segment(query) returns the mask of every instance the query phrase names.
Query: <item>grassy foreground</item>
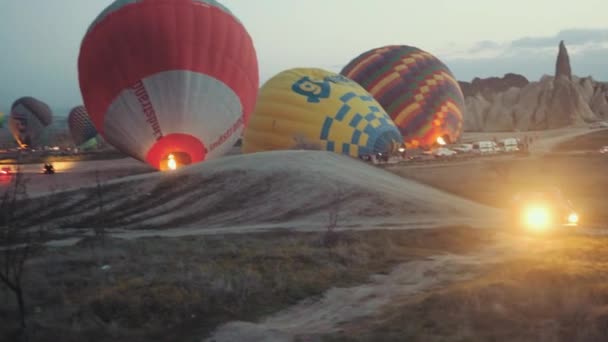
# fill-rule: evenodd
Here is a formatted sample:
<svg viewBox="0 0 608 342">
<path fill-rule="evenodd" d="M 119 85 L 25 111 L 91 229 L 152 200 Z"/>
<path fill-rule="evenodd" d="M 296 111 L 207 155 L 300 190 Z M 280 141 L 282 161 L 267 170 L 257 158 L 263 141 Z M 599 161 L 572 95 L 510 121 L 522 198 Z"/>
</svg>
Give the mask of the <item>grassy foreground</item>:
<svg viewBox="0 0 608 342">
<path fill-rule="evenodd" d="M 366 281 L 370 275 L 389 272 L 395 264 L 442 252 L 461 253 L 474 252 L 494 238 L 490 231 L 458 227 L 433 230 L 350 232 L 339 233 L 328 240 L 321 233 L 292 233 L 288 232 L 179 238 L 150 238 L 131 241 L 107 240 L 105 248 L 93 247 L 89 241 L 69 248 L 47 249 L 29 263 L 25 288 L 27 293 L 30 341 L 199 341 L 221 323 L 232 320 L 252 320 L 277 311 L 308 297 L 319 295 L 331 287 L 352 285 Z M 10 296 L 0 293 L 6 305 L 0 306 L 0 337 L 12 338 L 15 306 Z"/>
<path fill-rule="evenodd" d="M 496 265 L 489 265 L 480 277 L 395 303 L 375 317 L 356 324 L 345 325 L 343 333 L 326 337 L 328 341 L 608 341 L 608 238 L 586 237 L 579 236 L 547 240 L 538 239 L 513 241 L 513 243 L 528 244 L 523 252 Z"/>
</svg>

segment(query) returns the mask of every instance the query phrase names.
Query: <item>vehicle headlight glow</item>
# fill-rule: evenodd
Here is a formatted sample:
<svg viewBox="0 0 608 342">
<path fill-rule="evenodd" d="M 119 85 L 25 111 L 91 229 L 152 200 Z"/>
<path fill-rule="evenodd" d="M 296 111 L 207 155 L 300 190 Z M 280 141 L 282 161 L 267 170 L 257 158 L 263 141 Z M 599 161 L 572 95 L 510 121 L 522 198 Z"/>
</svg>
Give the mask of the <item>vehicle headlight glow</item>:
<svg viewBox="0 0 608 342">
<path fill-rule="evenodd" d="M 533 229 L 540 230 L 546 229 L 549 225 L 551 220 L 550 213 L 548 209 L 544 207 L 529 207 L 525 212 L 524 218 L 526 225 Z"/>
<path fill-rule="evenodd" d="M 568 223 L 573 224 L 574 224 L 578 223 L 579 219 L 578 215 L 575 213 L 571 213 L 568 217 Z"/>
<path fill-rule="evenodd" d="M 444 138 L 440 136 L 439 138 L 438 136 L 436 140 L 438 144 L 442 146 L 447 144 L 446 143 L 446 142 Z"/>
</svg>

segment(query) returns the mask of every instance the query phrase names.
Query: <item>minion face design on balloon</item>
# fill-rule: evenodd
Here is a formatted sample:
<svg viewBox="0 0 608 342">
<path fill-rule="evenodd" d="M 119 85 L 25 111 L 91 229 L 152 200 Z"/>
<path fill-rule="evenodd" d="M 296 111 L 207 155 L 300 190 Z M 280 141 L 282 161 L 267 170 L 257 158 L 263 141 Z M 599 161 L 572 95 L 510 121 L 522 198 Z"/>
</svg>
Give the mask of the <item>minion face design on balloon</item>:
<svg viewBox="0 0 608 342">
<path fill-rule="evenodd" d="M 266 81 L 262 88 L 248 127 L 243 134 L 242 147 L 243 153 L 251 153 L 274 150 L 312 149 L 328 151 L 347 155 L 357 158 L 363 154 L 392 151 L 403 143 L 403 138 L 397 127 L 377 101 L 362 86 L 342 75 L 318 68 L 293 68 L 281 72 Z"/>
<path fill-rule="evenodd" d="M 292 90 L 297 93 L 301 95 L 306 96 L 309 103 L 319 103 L 321 99 L 327 99 L 330 95 L 330 84 L 326 80 L 320 81 L 313 81 L 307 76 L 301 78 L 292 85 Z"/>
</svg>

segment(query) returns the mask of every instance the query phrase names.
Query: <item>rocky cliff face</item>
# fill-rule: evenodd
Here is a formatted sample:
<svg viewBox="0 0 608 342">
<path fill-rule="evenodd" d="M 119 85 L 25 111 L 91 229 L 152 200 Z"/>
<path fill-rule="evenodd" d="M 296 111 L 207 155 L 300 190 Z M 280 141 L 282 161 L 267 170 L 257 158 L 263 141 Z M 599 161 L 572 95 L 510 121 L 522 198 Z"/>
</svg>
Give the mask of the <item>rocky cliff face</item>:
<svg viewBox="0 0 608 342">
<path fill-rule="evenodd" d="M 526 86 L 529 82 L 524 76 L 512 73 L 507 73 L 502 78 L 496 77 L 492 77 L 483 79 L 479 78 L 475 78 L 470 82 L 459 82 L 464 96 L 473 96 L 478 93 L 481 93 L 484 97 L 488 98 L 492 96 L 492 94 L 505 91 L 512 87 L 520 88 Z"/>
<path fill-rule="evenodd" d="M 544 76 L 539 82 L 529 82 L 522 75 L 508 74 L 502 78 L 476 79 L 471 83 L 461 82 L 465 99 L 466 108 L 464 130 L 469 131 L 489 131 L 536 130 L 557 128 L 582 124 L 608 118 L 608 84 L 595 82 L 591 77 L 579 78 L 572 76 L 567 49 L 561 41 L 556 64 L 556 77 Z"/>
<path fill-rule="evenodd" d="M 581 78 L 582 79 L 574 78 L 574 79 L 580 86 L 582 89 L 582 94 L 587 102 L 588 102 L 592 111 L 597 115 L 603 119 L 608 119 L 608 83 L 596 82 L 591 77 Z"/>
</svg>

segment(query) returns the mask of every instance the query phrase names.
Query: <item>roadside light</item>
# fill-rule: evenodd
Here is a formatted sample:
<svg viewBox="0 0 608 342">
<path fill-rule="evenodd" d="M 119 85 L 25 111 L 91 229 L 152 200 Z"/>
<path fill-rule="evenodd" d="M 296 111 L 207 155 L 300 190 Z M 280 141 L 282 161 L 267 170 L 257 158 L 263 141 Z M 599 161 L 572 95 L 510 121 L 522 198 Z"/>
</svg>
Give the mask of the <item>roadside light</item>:
<svg viewBox="0 0 608 342">
<path fill-rule="evenodd" d="M 527 226 L 535 230 L 543 230 L 547 229 L 550 224 L 550 214 L 548 209 L 543 207 L 529 207 L 525 212 L 524 220 Z"/>
<path fill-rule="evenodd" d="M 169 154 L 168 159 L 168 168 L 171 170 L 176 170 L 177 166 L 177 163 L 173 154 Z"/>
<path fill-rule="evenodd" d="M 571 213 L 568 217 L 568 223 L 573 224 L 574 224 L 578 223 L 579 219 L 578 215 L 575 213 Z"/>
<path fill-rule="evenodd" d="M 439 138 L 438 136 L 436 140 L 438 144 L 442 146 L 447 144 L 446 143 L 446 142 L 443 137 L 440 136 Z"/>
</svg>

